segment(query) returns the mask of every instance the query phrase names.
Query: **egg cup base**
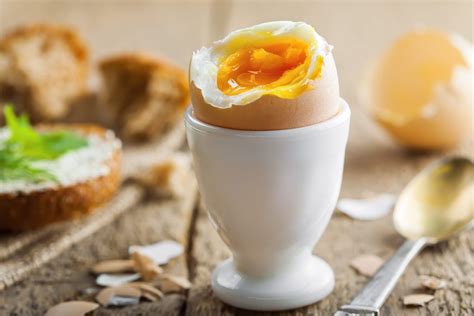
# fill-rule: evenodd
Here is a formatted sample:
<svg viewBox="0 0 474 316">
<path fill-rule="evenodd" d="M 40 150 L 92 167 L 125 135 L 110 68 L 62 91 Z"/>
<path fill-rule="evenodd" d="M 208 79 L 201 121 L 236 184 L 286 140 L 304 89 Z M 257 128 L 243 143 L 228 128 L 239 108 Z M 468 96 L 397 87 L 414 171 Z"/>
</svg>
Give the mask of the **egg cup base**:
<svg viewBox="0 0 474 316">
<path fill-rule="evenodd" d="M 292 309 L 301 307 L 315 303 L 323 299 L 333 291 L 335 283 L 335 279 L 333 271 L 329 265 L 323 260 L 316 256 L 308 256 L 304 262 L 300 262 L 294 269 L 287 270 L 284 274 L 279 273 L 262 278 L 262 277 L 257 278 L 245 275 L 237 270 L 232 258 L 228 259 L 217 266 L 212 275 L 212 287 L 215 294 L 219 299 L 226 303 L 235 307 L 257 311 L 278 311 Z"/>
</svg>

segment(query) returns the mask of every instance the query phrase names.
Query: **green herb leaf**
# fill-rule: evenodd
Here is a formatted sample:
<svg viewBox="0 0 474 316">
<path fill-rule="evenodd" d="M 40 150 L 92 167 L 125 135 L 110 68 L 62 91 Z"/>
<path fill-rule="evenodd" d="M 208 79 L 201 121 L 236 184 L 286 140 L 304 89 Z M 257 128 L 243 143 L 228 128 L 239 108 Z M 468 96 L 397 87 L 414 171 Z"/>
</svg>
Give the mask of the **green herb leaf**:
<svg viewBox="0 0 474 316">
<path fill-rule="evenodd" d="M 10 134 L 9 138 L 2 144 L 0 142 L 0 181 L 4 180 L 25 179 L 36 182 L 39 181 L 56 180 L 54 176 L 46 170 L 42 170 L 34 167 L 32 163 L 37 160 L 53 160 L 70 151 L 79 149 L 88 145 L 87 140 L 76 133 L 67 131 L 57 131 L 41 133 L 34 129 L 30 124 L 28 118 L 24 115 L 16 116 L 11 105 L 4 106 L 4 114 Z"/>
<path fill-rule="evenodd" d="M 41 135 L 41 138 L 44 148 L 46 148 L 50 155 L 56 157 L 60 156 L 66 152 L 87 146 L 87 140 L 81 137 L 75 133 L 66 131 L 59 131 Z"/>
<path fill-rule="evenodd" d="M 32 159 L 47 160 L 55 159 L 69 151 L 78 149 L 87 146 L 87 140 L 75 133 L 66 131 L 57 131 L 44 133 L 40 133 L 33 128 L 30 124 L 27 117 L 23 115 L 19 117 L 15 116 L 11 105 L 6 105 L 4 111 L 7 124 L 10 131 L 10 138 L 6 141 L 10 144 L 15 145 L 20 152 L 25 156 Z"/>
<path fill-rule="evenodd" d="M 0 148 L 0 181 L 16 180 L 23 179 L 37 183 L 37 182 L 50 181 L 57 181 L 56 177 L 47 171 L 33 167 L 30 160 L 24 157 L 22 157 L 10 146 L 6 146 L 8 147 Z"/>
</svg>

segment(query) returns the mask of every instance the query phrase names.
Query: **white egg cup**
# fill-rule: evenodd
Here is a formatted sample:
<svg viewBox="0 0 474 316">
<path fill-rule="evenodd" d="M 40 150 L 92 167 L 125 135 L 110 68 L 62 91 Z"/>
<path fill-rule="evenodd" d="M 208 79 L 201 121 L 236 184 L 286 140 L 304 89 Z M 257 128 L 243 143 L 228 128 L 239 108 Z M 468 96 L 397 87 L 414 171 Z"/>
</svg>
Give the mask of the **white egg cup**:
<svg viewBox="0 0 474 316">
<path fill-rule="evenodd" d="M 329 265 L 321 259 L 312 255 L 312 250 L 324 231 L 333 212 L 340 190 L 350 118 L 350 109 L 345 101 L 341 99 L 340 111 L 335 117 L 320 123 L 300 128 L 271 131 L 245 131 L 222 128 L 206 124 L 193 117 L 191 106 L 185 116 L 188 142 L 193 155 L 195 170 L 201 194 L 211 222 L 234 256 L 218 265 L 212 276 L 212 287 L 217 297 L 228 304 L 245 309 L 272 311 L 296 308 L 316 302 L 327 296 L 334 288 L 334 274 Z"/>
</svg>

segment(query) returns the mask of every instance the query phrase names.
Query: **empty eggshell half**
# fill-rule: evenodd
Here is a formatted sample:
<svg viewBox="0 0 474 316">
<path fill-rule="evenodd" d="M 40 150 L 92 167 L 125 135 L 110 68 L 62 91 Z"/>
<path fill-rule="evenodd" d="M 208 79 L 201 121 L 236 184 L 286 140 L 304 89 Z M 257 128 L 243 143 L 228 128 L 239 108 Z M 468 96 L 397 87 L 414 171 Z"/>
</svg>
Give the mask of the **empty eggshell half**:
<svg viewBox="0 0 474 316">
<path fill-rule="evenodd" d="M 417 29 L 402 36 L 374 63 L 368 72 L 363 85 L 362 98 L 372 116 L 383 126 L 396 141 L 407 147 L 417 149 L 446 149 L 454 146 L 472 134 L 474 117 L 473 106 L 473 93 L 474 89 L 473 70 L 474 49 L 471 43 L 457 35 L 429 29 Z"/>
</svg>

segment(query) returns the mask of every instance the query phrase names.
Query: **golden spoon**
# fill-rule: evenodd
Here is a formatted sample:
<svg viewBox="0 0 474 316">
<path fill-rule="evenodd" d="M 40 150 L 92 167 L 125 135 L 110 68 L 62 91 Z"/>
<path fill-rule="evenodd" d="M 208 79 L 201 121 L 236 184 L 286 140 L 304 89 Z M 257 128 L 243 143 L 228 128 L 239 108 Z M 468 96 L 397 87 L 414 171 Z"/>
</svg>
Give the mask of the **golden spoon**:
<svg viewBox="0 0 474 316">
<path fill-rule="evenodd" d="M 452 157 L 440 161 L 430 165 L 416 176 L 406 187 L 402 192 L 396 204 L 393 216 L 393 220 L 396 230 L 407 239 L 397 251 L 377 272 L 372 279 L 353 300 L 349 305 L 342 306 L 335 315 L 360 314 L 378 315 L 381 307 L 411 260 L 427 245 L 432 245 L 449 238 L 461 231 L 472 226 L 474 218 L 474 163 L 466 158 Z"/>
</svg>

